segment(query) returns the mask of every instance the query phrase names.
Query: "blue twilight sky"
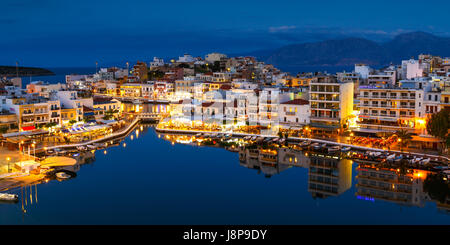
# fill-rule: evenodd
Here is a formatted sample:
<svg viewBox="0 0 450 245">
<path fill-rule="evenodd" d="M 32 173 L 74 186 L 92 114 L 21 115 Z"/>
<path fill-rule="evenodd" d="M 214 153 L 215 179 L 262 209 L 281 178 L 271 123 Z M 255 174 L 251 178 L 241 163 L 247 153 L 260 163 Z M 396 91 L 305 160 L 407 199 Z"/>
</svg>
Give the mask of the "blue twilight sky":
<svg viewBox="0 0 450 245">
<path fill-rule="evenodd" d="M 122 64 L 127 61 L 150 60 L 153 56 L 174 57 L 187 53 L 194 55 L 202 55 L 214 51 L 232 54 L 239 54 L 262 49 L 272 49 L 287 44 L 315 41 L 351 36 L 362 37 L 378 41 L 385 41 L 400 33 L 411 31 L 425 31 L 443 36 L 449 36 L 450 23 L 447 19 L 450 3 L 446 1 L 391 1 L 332 1 L 325 0 L 317 1 L 257 0 L 199 1 L 176 0 L 167 1 L 151 0 L 129 0 L 125 1 L 103 0 L 0 0 L 0 65 L 15 65 L 16 60 L 21 65 L 48 67 L 90 66 L 98 61 L 100 65 Z"/>
</svg>

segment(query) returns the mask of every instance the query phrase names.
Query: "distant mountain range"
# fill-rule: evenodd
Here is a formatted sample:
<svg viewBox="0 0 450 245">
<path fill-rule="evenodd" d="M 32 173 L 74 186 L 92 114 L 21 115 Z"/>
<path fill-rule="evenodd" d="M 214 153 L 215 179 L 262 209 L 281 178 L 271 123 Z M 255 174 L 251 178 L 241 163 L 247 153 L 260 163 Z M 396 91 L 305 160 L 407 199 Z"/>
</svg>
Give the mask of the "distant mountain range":
<svg viewBox="0 0 450 245">
<path fill-rule="evenodd" d="M 264 50 L 247 53 L 246 55 L 254 56 L 270 64 L 283 67 L 320 66 L 326 67 L 343 66 L 352 66 L 356 63 L 364 63 L 368 65 L 375 66 L 387 65 L 392 62 L 398 64 L 403 60 L 413 57 L 417 58 L 418 54 L 427 54 L 443 56 L 450 56 L 450 38 L 444 37 L 439 37 L 429 33 L 421 32 L 412 32 L 395 36 L 392 40 L 382 43 L 369 40 L 362 38 L 349 38 L 306 43 L 289 45 L 273 50 Z"/>
</svg>

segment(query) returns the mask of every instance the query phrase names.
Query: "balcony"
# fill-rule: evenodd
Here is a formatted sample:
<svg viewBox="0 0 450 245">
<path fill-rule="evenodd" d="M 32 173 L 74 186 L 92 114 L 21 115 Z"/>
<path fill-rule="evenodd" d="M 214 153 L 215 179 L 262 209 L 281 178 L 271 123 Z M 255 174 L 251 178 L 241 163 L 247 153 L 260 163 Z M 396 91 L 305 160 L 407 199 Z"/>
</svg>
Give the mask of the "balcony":
<svg viewBox="0 0 450 245">
<path fill-rule="evenodd" d="M 294 116 L 297 114 L 294 112 L 286 112 L 285 114 L 289 116 Z"/>
</svg>

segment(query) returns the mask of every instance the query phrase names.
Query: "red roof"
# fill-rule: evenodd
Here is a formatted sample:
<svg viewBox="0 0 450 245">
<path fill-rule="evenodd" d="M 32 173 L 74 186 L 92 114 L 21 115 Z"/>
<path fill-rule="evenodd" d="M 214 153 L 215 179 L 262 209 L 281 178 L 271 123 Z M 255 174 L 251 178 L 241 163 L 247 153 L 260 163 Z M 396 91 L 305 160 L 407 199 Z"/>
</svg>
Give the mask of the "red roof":
<svg viewBox="0 0 450 245">
<path fill-rule="evenodd" d="M 309 101 L 302 99 L 293 99 L 295 100 L 291 100 L 286 102 L 280 103 L 282 104 L 297 105 L 304 105 L 309 104 Z"/>
</svg>

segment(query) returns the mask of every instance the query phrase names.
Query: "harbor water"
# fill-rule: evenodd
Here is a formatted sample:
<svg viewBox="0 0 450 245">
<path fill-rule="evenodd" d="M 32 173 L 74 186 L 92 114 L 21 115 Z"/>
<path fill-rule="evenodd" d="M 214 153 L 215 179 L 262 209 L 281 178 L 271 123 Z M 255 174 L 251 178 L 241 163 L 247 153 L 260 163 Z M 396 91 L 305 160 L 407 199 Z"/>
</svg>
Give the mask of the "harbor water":
<svg viewBox="0 0 450 245">
<path fill-rule="evenodd" d="M 10 190 L 9 193 L 18 194 L 20 200 L 16 203 L 0 203 L 0 224 L 450 224 L 450 215 L 447 208 L 427 196 L 423 188 L 423 180 L 414 179 L 409 182 L 398 175 L 396 182 L 403 189 L 389 190 L 390 186 L 380 187 L 382 183 L 391 183 L 385 178 L 390 174 L 370 165 L 362 165 L 350 160 L 322 154 L 309 154 L 284 148 L 277 151 L 276 158 L 270 158 L 270 151 L 265 154 L 249 149 L 232 152 L 220 147 L 198 146 L 194 144 L 173 143 L 164 136 L 156 132 L 153 125 L 140 125 L 120 143 L 108 148 L 75 156 L 84 158 L 75 169 L 76 177 L 64 180 L 53 180 Z"/>
</svg>

